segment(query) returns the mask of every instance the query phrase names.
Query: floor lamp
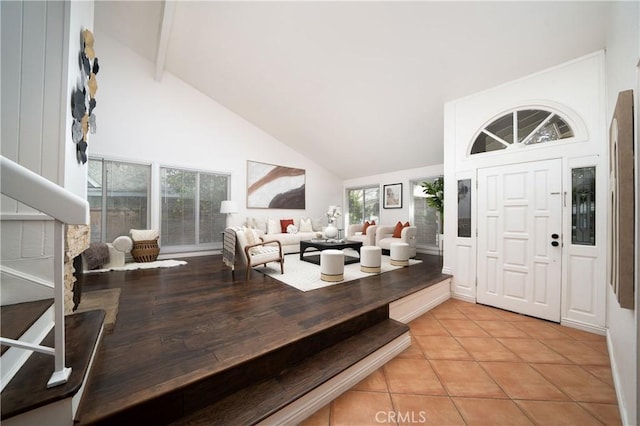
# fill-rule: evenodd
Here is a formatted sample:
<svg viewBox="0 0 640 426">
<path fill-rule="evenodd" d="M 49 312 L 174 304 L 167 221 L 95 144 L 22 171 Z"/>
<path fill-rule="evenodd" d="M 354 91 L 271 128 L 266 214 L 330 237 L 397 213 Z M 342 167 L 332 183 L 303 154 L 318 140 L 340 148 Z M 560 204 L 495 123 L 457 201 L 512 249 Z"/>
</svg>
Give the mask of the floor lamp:
<svg viewBox="0 0 640 426">
<path fill-rule="evenodd" d="M 238 207 L 236 203 L 234 201 L 230 200 L 225 200 L 221 202 L 220 211 L 220 213 L 226 214 L 226 227 L 229 227 L 229 215 L 238 212 Z"/>
</svg>

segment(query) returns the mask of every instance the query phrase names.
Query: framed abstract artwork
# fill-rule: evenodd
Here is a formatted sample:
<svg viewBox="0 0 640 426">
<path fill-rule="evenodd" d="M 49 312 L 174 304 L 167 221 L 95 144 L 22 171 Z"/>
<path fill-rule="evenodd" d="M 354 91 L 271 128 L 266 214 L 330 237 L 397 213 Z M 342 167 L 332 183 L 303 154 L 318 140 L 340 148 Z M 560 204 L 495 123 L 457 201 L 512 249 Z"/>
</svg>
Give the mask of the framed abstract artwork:
<svg viewBox="0 0 640 426">
<path fill-rule="evenodd" d="M 394 184 L 383 185 L 383 208 L 388 209 L 398 208 L 402 208 L 402 183 L 398 183 Z"/>
<path fill-rule="evenodd" d="M 306 177 L 304 169 L 294 168 L 247 160 L 247 208 L 268 209 L 306 209 L 306 204 L 305 189 Z"/>
</svg>

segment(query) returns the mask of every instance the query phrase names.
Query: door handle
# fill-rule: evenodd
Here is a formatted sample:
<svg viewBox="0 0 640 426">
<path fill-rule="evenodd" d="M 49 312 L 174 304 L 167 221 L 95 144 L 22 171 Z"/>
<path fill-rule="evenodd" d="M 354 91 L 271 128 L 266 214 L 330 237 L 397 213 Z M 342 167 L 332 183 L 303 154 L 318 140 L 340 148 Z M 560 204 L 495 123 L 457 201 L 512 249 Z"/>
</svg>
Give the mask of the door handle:
<svg viewBox="0 0 640 426">
<path fill-rule="evenodd" d="M 558 239 L 559 237 L 560 236 L 556 233 L 553 233 L 551 236 L 552 239 Z"/>
<path fill-rule="evenodd" d="M 557 241 L 552 241 L 551 244 L 554 248 L 555 247 L 559 246 L 559 242 Z"/>
</svg>

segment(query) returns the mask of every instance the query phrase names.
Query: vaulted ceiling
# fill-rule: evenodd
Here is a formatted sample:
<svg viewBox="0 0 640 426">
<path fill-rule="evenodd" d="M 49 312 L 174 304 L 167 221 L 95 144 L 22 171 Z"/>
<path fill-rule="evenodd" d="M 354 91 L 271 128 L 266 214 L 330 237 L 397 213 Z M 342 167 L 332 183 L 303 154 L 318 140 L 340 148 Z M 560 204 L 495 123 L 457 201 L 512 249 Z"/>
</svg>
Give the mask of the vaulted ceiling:
<svg viewBox="0 0 640 426">
<path fill-rule="evenodd" d="M 156 64 L 159 77 L 165 69 L 268 133 L 345 179 L 443 163 L 443 103 L 510 81 L 604 48 L 609 6 L 608 2 L 514 2 L 354 1 L 216 2 L 97 1 L 95 8 L 95 33 L 105 32 Z"/>
</svg>

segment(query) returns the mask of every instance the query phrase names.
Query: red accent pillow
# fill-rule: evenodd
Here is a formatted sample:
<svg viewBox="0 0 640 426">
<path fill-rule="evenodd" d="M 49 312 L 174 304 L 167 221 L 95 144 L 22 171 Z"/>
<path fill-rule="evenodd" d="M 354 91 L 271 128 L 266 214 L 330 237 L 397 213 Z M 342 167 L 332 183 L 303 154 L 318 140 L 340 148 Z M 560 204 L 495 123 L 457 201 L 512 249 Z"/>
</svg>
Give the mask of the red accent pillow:
<svg viewBox="0 0 640 426">
<path fill-rule="evenodd" d="M 368 221 L 365 221 L 364 226 L 363 224 L 362 235 L 366 235 L 367 228 L 371 225 Z"/>
<path fill-rule="evenodd" d="M 395 238 L 399 238 L 401 237 L 401 233 L 404 226 L 403 225 L 401 222 L 397 222 L 392 236 Z"/>
<path fill-rule="evenodd" d="M 406 222 L 404 225 L 400 222 L 398 222 L 395 227 L 393 234 L 393 237 L 396 238 L 401 238 L 401 233 L 403 229 L 403 228 L 408 227 L 410 226 L 409 222 Z"/>
<path fill-rule="evenodd" d="M 283 219 L 285 220 L 280 220 L 281 228 L 282 233 L 287 233 L 287 227 L 294 224 L 294 220 L 292 219 Z"/>
</svg>

